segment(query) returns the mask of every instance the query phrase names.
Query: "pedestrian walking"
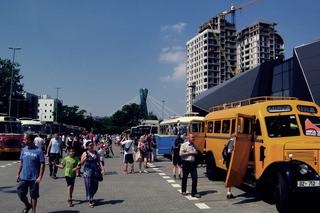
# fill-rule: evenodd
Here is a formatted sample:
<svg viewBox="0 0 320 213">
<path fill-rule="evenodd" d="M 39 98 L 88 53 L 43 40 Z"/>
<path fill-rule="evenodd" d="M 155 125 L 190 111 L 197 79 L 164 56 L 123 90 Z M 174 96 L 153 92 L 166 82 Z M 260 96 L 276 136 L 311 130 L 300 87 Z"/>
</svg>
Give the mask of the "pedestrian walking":
<svg viewBox="0 0 320 213">
<path fill-rule="evenodd" d="M 99 183 L 99 178 L 102 178 L 102 175 L 105 173 L 104 168 L 102 164 L 99 159 L 100 159 L 98 154 L 94 149 L 94 144 L 92 141 L 88 141 L 90 142 L 87 142 L 87 151 L 82 154 L 80 165 L 83 165 L 83 174 L 85 186 L 86 194 L 86 198 L 89 203 L 89 207 L 93 208 L 94 207 L 94 203 L 93 198 L 98 189 Z"/>
<path fill-rule="evenodd" d="M 202 197 L 198 194 L 197 189 L 197 178 L 198 180 L 197 173 L 197 165 L 195 161 L 195 157 L 197 154 L 197 150 L 194 143 L 194 135 L 190 134 L 188 140 L 181 145 L 179 154 L 182 160 L 183 177 L 182 178 L 182 188 L 181 190 L 183 195 L 185 196 L 186 194 L 187 183 L 188 175 L 191 174 L 192 180 L 192 187 L 191 196 L 194 197 L 198 198 Z"/>
<path fill-rule="evenodd" d="M 57 179 L 56 175 L 57 173 L 57 169 L 58 169 L 56 165 L 60 164 L 59 163 L 60 154 L 61 148 L 61 141 L 59 140 L 59 136 L 56 132 L 51 140 L 48 146 L 47 155 L 45 156 L 49 157 L 49 163 L 50 177 Z"/>
<path fill-rule="evenodd" d="M 131 166 L 131 168 L 130 173 L 134 173 L 134 161 L 133 157 L 134 149 L 134 140 L 131 139 L 130 133 L 127 133 L 126 138 L 126 140 L 122 141 L 122 145 L 124 146 L 124 160 L 123 158 L 124 165 L 124 169 L 123 169 L 125 174 L 128 174 L 128 164 L 132 165 Z"/>
<path fill-rule="evenodd" d="M 235 136 L 233 133 L 230 137 L 228 142 L 226 146 L 226 153 L 224 159 L 224 160 L 226 164 L 227 170 L 229 169 L 230 162 L 233 150 L 234 150 L 234 144 Z M 232 199 L 237 198 L 232 194 L 231 190 L 231 187 L 226 187 L 227 189 L 227 199 Z"/>
<path fill-rule="evenodd" d="M 45 169 L 45 158 L 42 149 L 34 145 L 34 139 L 32 135 L 27 132 L 24 136 L 24 142 L 26 146 L 21 151 L 19 164 L 18 166 L 16 179 L 19 183 L 17 189 L 17 193 L 21 201 L 24 203 L 25 207 L 22 212 L 24 213 L 28 213 L 30 209 L 32 209 L 32 213 L 36 213 L 37 200 L 39 197 L 39 185 L 43 177 Z M 28 190 L 30 193 L 31 202 L 29 202 L 29 199 L 27 198 Z"/>
<path fill-rule="evenodd" d="M 140 137 L 138 144 L 138 148 L 140 153 L 139 166 L 139 173 L 142 173 L 142 163 L 144 163 L 144 168 L 143 172 L 146 173 L 148 173 L 147 168 L 147 162 L 148 154 L 146 140 L 145 136 L 144 135 Z"/>
<path fill-rule="evenodd" d="M 76 171 L 80 169 L 79 162 L 80 164 L 80 159 L 75 156 L 75 152 L 73 148 L 68 148 L 68 155 L 65 157 L 63 159 L 61 163 L 62 164 L 56 165 L 58 168 L 64 169 L 64 173 L 68 189 L 68 197 L 67 202 L 69 207 L 73 207 L 72 198 L 73 193 L 74 189 L 75 180 L 76 176 Z"/>
<path fill-rule="evenodd" d="M 43 138 L 41 138 L 39 133 L 38 133 L 34 140 L 34 144 L 38 147 L 42 149 L 44 152 L 45 150 L 45 142 Z"/>
<path fill-rule="evenodd" d="M 106 154 L 104 147 L 105 149 L 105 147 L 103 143 L 101 143 L 98 145 L 99 149 L 98 147 L 98 152 L 97 152 L 99 156 L 100 159 L 99 159 L 103 167 L 105 167 L 105 160 L 104 162 L 105 156 L 105 152 Z"/>
<path fill-rule="evenodd" d="M 180 180 L 181 178 L 181 158 L 179 154 L 181 145 L 184 142 L 179 133 L 176 138 L 174 146 L 172 148 L 172 161 L 173 167 L 172 172 L 174 180 L 175 179 L 177 178 L 177 173 L 179 177 Z"/>
</svg>

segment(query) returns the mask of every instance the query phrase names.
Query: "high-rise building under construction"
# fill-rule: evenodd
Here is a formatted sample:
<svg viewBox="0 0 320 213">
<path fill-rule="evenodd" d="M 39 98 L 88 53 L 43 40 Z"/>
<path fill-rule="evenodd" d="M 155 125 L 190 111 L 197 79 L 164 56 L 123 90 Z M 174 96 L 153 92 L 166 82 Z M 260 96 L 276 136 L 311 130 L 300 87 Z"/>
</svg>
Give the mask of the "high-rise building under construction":
<svg viewBox="0 0 320 213">
<path fill-rule="evenodd" d="M 222 17 L 218 16 L 211 19 L 200 27 L 197 35 L 188 41 L 186 45 L 187 49 L 186 74 L 187 74 L 186 89 L 187 112 L 192 112 L 191 108 L 193 99 L 202 92 L 223 82 L 233 77 L 236 69 L 236 30 L 235 26 Z"/>
<path fill-rule="evenodd" d="M 187 112 L 192 112 L 192 103 L 196 96 L 212 87 L 216 86 L 231 78 L 237 74 L 253 68 L 264 62 L 275 59 L 284 58 L 284 41 L 275 29 L 276 23 L 258 22 L 245 28 L 237 34 L 235 24 L 227 21 L 222 12 L 201 26 L 198 31 L 198 34 L 187 42 L 186 79 L 186 104 Z"/>
<path fill-rule="evenodd" d="M 284 42 L 280 35 L 277 32 L 275 28 L 277 23 L 257 22 L 243 29 L 237 33 L 237 69 L 243 72 L 247 70 L 252 69 L 264 62 L 280 58 L 284 58 Z"/>
</svg>

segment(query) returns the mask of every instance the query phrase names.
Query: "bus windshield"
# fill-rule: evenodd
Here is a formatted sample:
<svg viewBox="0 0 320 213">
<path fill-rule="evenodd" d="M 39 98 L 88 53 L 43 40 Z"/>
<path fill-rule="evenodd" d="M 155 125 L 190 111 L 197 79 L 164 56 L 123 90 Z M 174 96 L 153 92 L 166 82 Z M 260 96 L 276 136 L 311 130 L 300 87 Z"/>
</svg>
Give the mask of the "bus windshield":
<svg viewBox="0 0 320 213">
<path fill-rule="evenodd" d="M 320 117 L 312 116 L 299 115 L 299 117 L 304 134 L 308 136 L 320 136 Z"/>
<path fill-rule="evenodd" d="M 0 125 L 0 133 L 15 133 L 22 134 L 22 128 L 20 123 L 14 122 L 1 122 Z"/>
<path fill-rule="evenodd" d="M 299 129 L 295 115 L 280 115 L 276 116 L 270 116 L 265 118 L 268 134 L 269 137 L 280 137 L 299 136 L 300 134 Z"/>
</svg>

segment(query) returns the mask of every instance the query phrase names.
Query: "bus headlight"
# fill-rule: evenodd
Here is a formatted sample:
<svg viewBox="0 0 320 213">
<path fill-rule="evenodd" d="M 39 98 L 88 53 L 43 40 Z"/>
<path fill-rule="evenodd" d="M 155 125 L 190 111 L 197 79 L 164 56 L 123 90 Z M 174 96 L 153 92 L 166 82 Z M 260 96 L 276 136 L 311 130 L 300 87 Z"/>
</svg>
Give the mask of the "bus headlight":
<svg viewBox="0 0 320 213">
<path fill-rule="evenodd" d="M 308 166 L 306 164 L 302 164 L 300 165 L 299 166 L 300 170 L 298 171 L 303 175 L 304 175 L 308 173 Z"/>
</svg>

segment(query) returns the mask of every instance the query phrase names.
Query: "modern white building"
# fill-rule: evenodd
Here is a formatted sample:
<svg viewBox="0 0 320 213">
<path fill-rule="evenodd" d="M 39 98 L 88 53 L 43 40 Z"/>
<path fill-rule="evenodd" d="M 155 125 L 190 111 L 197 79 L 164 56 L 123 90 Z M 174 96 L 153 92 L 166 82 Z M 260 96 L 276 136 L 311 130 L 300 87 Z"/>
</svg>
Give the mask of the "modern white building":
<svg viewBox="0 0 320 213">
<path fill-rule="evenodd" d="M 265 62 L 271 60 L 279 58 L 284 58 L 284 42 L 280 35 L 277 32 L 275 28 L 277 23 L 257 22 L 245 28 L 237 33 L 237 69 L 243 72 L 254 68 L 260 64 Z"/>
<path fill-rule="evenodd" d="M 215 86 L 229 79 L 234 76 L 236 68 L 236 32 L 235 25 L 228 22 L 222 17 L 218 16 L 211 19 L 200 27 L 196 36 L 195 36 L 186 43 L 187 50 L 186 71 L 187 76 L 186 83 L 186 94 L 187 112 L 192 112 L 192 102 L 196 96 L 210 88 Z"/>
<path fill-rule="evenodd" d="M 42 122 L 52 122 L 56 121 L 55 118 L 55 114 L 56 110 L 62 103 L 60 100 L 52 98 L 47 95 L 43 95 L 39 98 L 38 103 L 38 119 Z"/>
</svg>

